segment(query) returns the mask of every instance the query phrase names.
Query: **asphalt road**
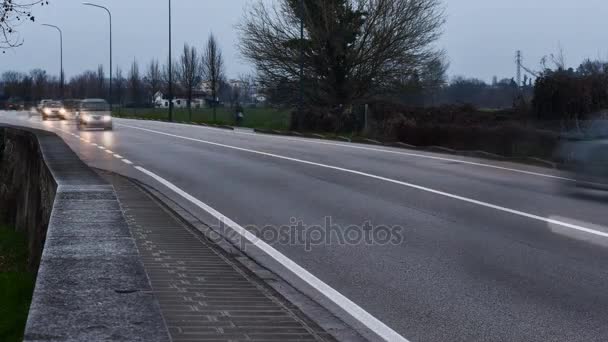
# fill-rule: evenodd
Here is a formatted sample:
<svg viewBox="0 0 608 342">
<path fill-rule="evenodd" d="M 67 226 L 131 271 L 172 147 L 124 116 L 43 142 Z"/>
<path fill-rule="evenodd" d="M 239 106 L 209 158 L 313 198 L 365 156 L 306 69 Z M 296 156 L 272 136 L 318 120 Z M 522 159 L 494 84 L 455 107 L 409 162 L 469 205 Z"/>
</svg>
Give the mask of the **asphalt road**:
<svg viewBox="0 0 608 342">
<path fill-rule="evenodd" d="M 59 121 L 42 122 L 26 113 L 0 112 L 0 122 L 43 128 L 55 131 L 90 165 L 136 178 L 157 188 L 195 212 L 200 209 L 136 167 L 141 167 L 169 182 L 243 226 L 256 226 L 260 237 L 299 265 L 348 298 L 409 341 L 608 341 L 608 196 L 567 196 L 562 188 L 565 176 L 556 171 L 529 166 L 382 147 L 269 136 L 177 124 L 116 119 L 114 132 L 78 132 L 73 124 Z M 272 232 L 296 219 L 309 226 L 323 224 L 328 216 L 341 233 L 351 226 L 364 226 L 367 221 L 379 231 L 378 226 L 401 226 L 402 243 L 394 244 L 332 241 L 311 246 L 277 240 Z"/>
</svg>

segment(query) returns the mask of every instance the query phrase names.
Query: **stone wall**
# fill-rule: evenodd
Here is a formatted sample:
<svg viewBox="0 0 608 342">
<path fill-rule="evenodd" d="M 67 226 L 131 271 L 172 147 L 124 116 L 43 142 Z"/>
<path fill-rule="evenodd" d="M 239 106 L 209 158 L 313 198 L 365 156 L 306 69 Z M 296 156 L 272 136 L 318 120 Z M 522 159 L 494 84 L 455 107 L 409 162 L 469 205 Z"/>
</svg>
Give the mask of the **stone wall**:
<svg viewBox="0 0 608 342">
<path fill-rule="evenodd" d="M 169 342 L 169 334 L 132 236 L 124 217 L 113 187 L 92 170 L 56 135 L 50 132 L 20 127 L 0 125 L 0 223 L 7 223 L 26 233 L 30 242 L 31 266 L 37 273 L 37 279 L 25 333 L 24 341 L 136 341 Z"/>
</svg>

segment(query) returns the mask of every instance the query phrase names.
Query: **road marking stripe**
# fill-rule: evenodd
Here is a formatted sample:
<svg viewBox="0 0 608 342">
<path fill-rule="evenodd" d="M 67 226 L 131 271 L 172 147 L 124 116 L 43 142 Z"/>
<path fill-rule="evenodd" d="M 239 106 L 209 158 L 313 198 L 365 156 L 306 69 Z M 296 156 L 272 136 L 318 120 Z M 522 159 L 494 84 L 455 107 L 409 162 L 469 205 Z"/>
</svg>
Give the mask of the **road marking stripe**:
<svg viewBox="0 0 608 342">
<path fill-rule="evenodd" d="M 122 159 L 123 162 L 129 165 L 132 165 L 133 164 L 130 160 L 126 159 Z"/>
<path fill-rule="evenodd" d="M 428 155 L 418 153 L 414 153 L 362 146 L 351 144 L 336 143 L 323 141 L 317 139 L 303 138 L 292 138 L 254 133 L 236 131 L 230 132 L 225 132 L 225 130 L 201 126 L 203 127 L 195 126 L 198 128 L 212 130 L 218 133 L 235 134 L 258 136 L 258 137 L 263 136 L 268 138 L 307 143 L 342 147 L 361 150 L 379 152 L 427 159 L 440 161 L 455 162 L 462 164 L 507 171 L 540 177 L 570 181 L 577 181 L 571 178 L 530 171 L 494 165 L 451 158 Z M 163 123 L 183 128 L 183 125 L 178 125 L 171 123 Z"/>
<path fill-rule="evenodd" d="M 109 154 L 114 154 L 114 152 L 108 149 L 106 149 L 105 152 Z"/>
<path fill-rule="evenodd" d="M 101 150 L 105 150 L 105 147 L 98 145 L 96 146 Z"/>
<path fill-rule="evenodd" d="M 557 225 L 595 235 L 603 237 L 608 237 L 608 233 L 565 222 L 547 218 L 521 211 L 512 209 L 489 203 L 449 193 L 418 185 L 363 172 L 299 159 L 238 147 L 198 139 L 186 137 L 158 131 L 131 126 L 125 126 L 136 129 L 162 135 L 183 139 L 245 152 L 271 157 L 324 168 L 362 176 L 403 186 L 442 196 L 481 206 L 543 222 Z"/>
<path fill-rule="evenodd" d="M 115 157 L 119 159 L 123 159 L 123 157 L 122 156 L 118 154 L 114 154 L 114 158 Z"/>
<path fill-rule="evenodd" d="M 298 277 L 321 293 L 329 300 L 347 312 L 384 340 L 393 342 L 408 342 L 405 338 L 393 330 L 336 290 L 331 287 L 283 254 L 260 239 L 235 222 L 211 207 L 181 189 L 163 178 L 151 172 L 144 168 L 138 166 L 136 169 L 151 177 L 171 190 L 197 206 L 228 226 L 248 241 L 262 250 Z"/>
</svg>

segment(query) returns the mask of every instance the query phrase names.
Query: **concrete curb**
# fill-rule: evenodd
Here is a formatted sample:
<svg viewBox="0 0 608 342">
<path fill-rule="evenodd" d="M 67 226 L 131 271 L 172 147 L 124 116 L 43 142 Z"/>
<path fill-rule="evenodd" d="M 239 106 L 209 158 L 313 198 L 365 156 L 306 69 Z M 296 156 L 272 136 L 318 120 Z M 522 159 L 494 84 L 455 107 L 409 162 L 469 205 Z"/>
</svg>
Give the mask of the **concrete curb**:
<svg viewBox="0 0 608 342">
<path fill-rule="evenodd" d="M 27 135 L 40 152 L 35 158 L 42 156 L 42 164 L 52 176 L 56 189 L 42 254 L 36 284 L 25 333 L 24 341 L 95 341 L 109 340 L 169 342 L 169 334 L 157 301 L 151 293 L 151 285 L 139 256 L 138 251 L 119 206 L 113 187 L 82 162 L 72 150 L 54 133 L 16 126 L 0 125 L 12 134 Z M 26 159 L 31 156 L 19 156 Z"/>
</svg>

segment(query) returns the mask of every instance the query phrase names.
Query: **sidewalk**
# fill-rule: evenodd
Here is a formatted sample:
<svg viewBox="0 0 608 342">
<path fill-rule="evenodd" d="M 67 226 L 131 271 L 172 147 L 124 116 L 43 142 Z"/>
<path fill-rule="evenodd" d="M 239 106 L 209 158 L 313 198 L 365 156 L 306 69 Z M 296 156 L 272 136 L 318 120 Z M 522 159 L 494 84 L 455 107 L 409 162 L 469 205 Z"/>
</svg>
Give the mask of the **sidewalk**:
<svg viewBox="0 0 608 342">
<path fill-rule="evenodd" d="M 141 258 L 151 282 L 153 291 L 160 303 L 161 310 L 174 342 L 206 341 L 334 341 L 334 339 L 256 276 L 246 270 L 235 260 L 208 241 L 203 235 L 190 229 L 154 198 L 127 179 L 117 175 L 103 173 L 104 177 L 114 186 L 129 226 L 137 244 Z"/>
</svg>

